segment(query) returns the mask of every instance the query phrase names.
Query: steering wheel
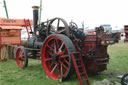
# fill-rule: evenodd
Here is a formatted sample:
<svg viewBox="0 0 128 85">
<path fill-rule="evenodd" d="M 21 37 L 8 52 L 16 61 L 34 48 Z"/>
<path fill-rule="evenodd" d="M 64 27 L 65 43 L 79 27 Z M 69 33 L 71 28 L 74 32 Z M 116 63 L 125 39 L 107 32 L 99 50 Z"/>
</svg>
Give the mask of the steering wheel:
<svg viewBox="0 0 128 85">
<path fill-rule="evenodd" d="M 70 29 L 74 31 L 75 31 L 79 28 L 78 27 L 76 23 L 71 21 L 69 24 Z"/>
</svg>

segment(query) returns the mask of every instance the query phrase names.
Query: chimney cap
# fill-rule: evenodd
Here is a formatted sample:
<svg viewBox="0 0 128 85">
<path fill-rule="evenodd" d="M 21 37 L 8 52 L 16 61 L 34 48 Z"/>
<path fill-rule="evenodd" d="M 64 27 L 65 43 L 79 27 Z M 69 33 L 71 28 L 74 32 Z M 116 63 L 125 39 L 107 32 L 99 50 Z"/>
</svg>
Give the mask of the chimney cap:
<svg viewBox="0 0 128 85">
<path fill-rule="evenodd" d="M 37 10 L 41 7 L 38 6 L 32 6 L 33 10 Z"/>
</svg>

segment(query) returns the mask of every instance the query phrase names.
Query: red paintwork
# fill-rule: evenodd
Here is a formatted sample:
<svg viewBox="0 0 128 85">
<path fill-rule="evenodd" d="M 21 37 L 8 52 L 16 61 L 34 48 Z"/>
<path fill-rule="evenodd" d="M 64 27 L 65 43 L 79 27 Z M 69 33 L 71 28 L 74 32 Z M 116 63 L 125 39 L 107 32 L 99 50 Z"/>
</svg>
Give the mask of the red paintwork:
<svg viewBox="0 0 128 85">
<path fill-rule="evenodd" d="M 23 28 L 20 26 L 4 26 L 0 25 L 0 29 L 4 30 L 8 29 L 9 30 L 14 29 L 12 30 L 17 30 L 17 29 L 21 30 Z"/>
<path fill-rule="evenodd" d="M 95 31 L 88 31 L 89 34 L 96 34 Z"/>
<path fill-rule="evenodd" d="M 0 18 L 0 25 L 5 26 L 23 26 L 24 27 L 25 26 L 24 19 L 12 19 Z M 32 20 L 30 20 L 30 24 L 33 24 Z"/>
<path fill-rule="evenodd" d="M 74 52 L 76 53 L 71 53 L 72 60 L 74 65 L 75 70 L 77 74 L 77 75 L 80 85 L 83 85 L 83 82 L 86 82 L 88 84 L 86 85 L 90 85 L 90 84 L 86 70 L 85 66 L 82 60 L 82 57 L 80 53 Z M 77 63 L 78 61 L 79 63 L 80 64 Z"/>
<path fill-rule="evenodd" d="M 30 37 L 30 32 L 29 34 L 28 26 L 29 26 L 31 33 L 32 31 L 31 24 L 29 18 L 28 20 L 24 19 L 25 26 L 27 31 L 28 37 L 29 39 Z M 33 37 L 33 34 L 32 35 Z"/>
<path fill-rule="evenodd" d="M 67 47 L 64 41 L 58 37 L 56 36 L 52 36 L 50 37 L 45 41 L 43 46 L 42 49 L 41 56 L 42 60 L 41 58 L 43 69 L 44 67 L 44 70 L 48 76 L 52 79 L 59 79 L 59 77 L 60 73 L 62 77 L 65 77 L 67 74 L 68 73 L 70 64 L 69 64 L 69 60 L 68 61 L 67 58 L 69 59 L 70 55 L 69 54 L 68 49 L 67 51 Z M 51 56 L 49 55 L 56 55 L 54 54 L 59 55 L 58 59 L 59 58 L 57 62 L 55 62 L 53 61 Z M 59 65 L 61 64 L 61 69 L 59 69 Z M 55 69 L 57 69 L 57 72 L 55 72 Z M 66 72 L 63 72 L 65 68 Z M 60 44 L 59 42 L 61 41 L 62 43 Z M 65 55 L 66 50 L 67 52 Z M 59 49 L 57 48 L 58 46 L 59 48 Z M 67 65 L 64 64 L 66 63 Z M 68 67 L 65 66 L 67 66 L 68 64 Z M 62 47 L 63 45 L 63 49 Z M 51 53 L 50 51 L 51 49 Z M 63 50 L 65 51 L 62 51 Z"/>
<path fill-rule="evenodd" d="M 24 68 L 25 60 L 25 55 L 23 49 L 19 48 L 18 47 L 16 54 L 16 60 L 17 64 L 20 68 Z"/>
<path fill-rule="evenodd" d="M 88 73 L 95 73 L 103 71 L 107 68 L 107 65 L 109 61 L 109 55 L 107 53 L 107 47 L 109 44 L 113 44 L 114 43 L 109 43 L 108 45 L 107 41 L 110 41 L 114 39 L 110 37 L 112 37 L 112 35 L 110 34 L 103 33 L 105 32 L 102 30 L 98 30 L 95 35 L 85 35 L 85 38 L 84 42 L 81 42 L 76 40 L 72 40 L 77 50 L 77 52 L 81 52 L 80 53 L 83 57 L 83 61 L 87 70 Z M 106 42 L 102 45 L 101 41 L 102 43 L 102 41 Z M 82 45 L 81 47 L 80 49 L 80 45 Z M 93 56 L 93 52 L 94 50 L 94 54 Z"/>
<path fill-rule="evenodd" d="M 32 21 L 33 20 L 25 20 L 28 22 L 24 22 L 25 19 L 12 19 L 0 18 L 0 42 L 5 43 L 7 44 L 20 45 L 21 43 L 21 31 L 23 28 L 24 27 L 28 28 L 26 27 L 29 26 L 32 33 L 32 27 L 31 29 Z M 0 47 L 3 45 L 0 43 Z M 29 31 L 28 34 L 29 36 Z"/>
<path fill-rule="evenodd" d="M 22 28 L 19 26 L 0 26 L 0 31 L 1 29 L 0 36 L 0 42 L 10 44 L 20 45 L 21 43 L 21 38 L 19 37 L 21 37 L 20 33 Z"/>
</svg>

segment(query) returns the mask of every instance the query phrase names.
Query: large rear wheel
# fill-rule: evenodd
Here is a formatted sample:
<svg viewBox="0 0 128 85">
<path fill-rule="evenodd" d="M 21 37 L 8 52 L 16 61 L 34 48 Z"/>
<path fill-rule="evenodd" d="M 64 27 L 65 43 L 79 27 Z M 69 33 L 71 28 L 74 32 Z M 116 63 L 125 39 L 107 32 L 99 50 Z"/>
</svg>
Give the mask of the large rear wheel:
<svg viewBox="0 0 128 85">
<path fill-rule="evenodd" d="M 52 79 L 57 79 L 62 78 L 64 80 L 70 77 L 73 72 L 72 73 L 73 69 L 73 66 L 70 54 L 71 52 L 75 52 L 75 48 L 72 42 L 67 36 L 60 34 L 54 34 L 52 35 L 51 35 L 45 40 L 42 48 L 41 57 L 42 65 L 46 74 Z"/>
</svg>

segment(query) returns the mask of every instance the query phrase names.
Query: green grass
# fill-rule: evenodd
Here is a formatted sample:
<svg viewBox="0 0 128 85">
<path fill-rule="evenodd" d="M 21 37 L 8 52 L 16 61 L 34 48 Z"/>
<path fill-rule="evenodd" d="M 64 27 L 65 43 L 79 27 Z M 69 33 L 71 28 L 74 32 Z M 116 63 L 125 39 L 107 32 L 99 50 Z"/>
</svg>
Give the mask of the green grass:
<svg viewBox="0 0 128 85">
<path fill-rule="evenodd" d="M 128 72 L 128 43 L 125 43 L 125 44 L 121 42 L 120 44 L 116 44 L 111 46 L 110 45 L 108 51 L 111 57 L 110 58 L 110 64 L 108 64 L 108 70 L 109 68 L 108 72 L 112 72 L 116 73 L 121 74 Z"/>
<path fill-rule="evenodd" d="M 0 85 L 79 85 L 79 83 L 75 74 L 71 76 L 72 77 L 68 80 L 62 83 L 61 83 L 57 80 L 53 80 L 47 77 L 43 70 L 40 60 L 34 60 L 30 59 L 29 62 L 29 66 L 25 69 L 21 69 L 17 67 L 15 60 L 9 60 L 6 62 L 0 62 Z M 114 81 L 121 81 L 118 79 L 109 77 L 110 72 L 111 73 L 118 74 L 123 74 L 127 72 L 128 72 L 128 44 L 125 43 L 125 44 L 121 42 L 122 43 L 118 44 L 112 45 L 108 47 L 108 51 L 110 56 L 110 61 L 108 65 L 108 70 L 105 71 L 100 75 L 99 76 L 89 75 L 89 78 L 92 84 L 93 83 L 96 81 L 103 80 L 105 78 Z"/>
</svg>

